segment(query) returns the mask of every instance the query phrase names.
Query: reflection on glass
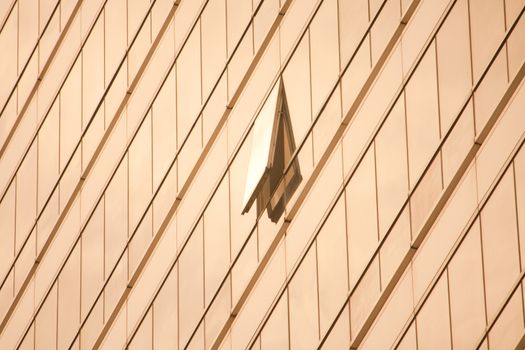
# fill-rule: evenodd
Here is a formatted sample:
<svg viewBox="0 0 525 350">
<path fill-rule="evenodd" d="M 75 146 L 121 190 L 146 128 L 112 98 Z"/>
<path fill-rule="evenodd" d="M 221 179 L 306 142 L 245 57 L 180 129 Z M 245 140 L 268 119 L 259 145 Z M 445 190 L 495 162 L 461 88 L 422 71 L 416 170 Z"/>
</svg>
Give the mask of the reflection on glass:
<svg viewBox="0 0 525 350">
<path fill-rule="evenodd" d="M 243 214 L 249 211 L 254 201 L 257 200 L 257 214 L 259 215 L 268 208 L 268 216 L 273 222 L 277 222 L 282 215 L 286 204 L 297 188 L 302 179 L 299 164 L 296 157 L 293 161 L 290 169 L 287 173 L 286 178 L 282 175 L 290 162 L 295 149 L 295 145 L 288 107 L 283 83 L 280 79 L 269 95 L 255 122 L 252 147 L 243 202 Z"/>
</svg>

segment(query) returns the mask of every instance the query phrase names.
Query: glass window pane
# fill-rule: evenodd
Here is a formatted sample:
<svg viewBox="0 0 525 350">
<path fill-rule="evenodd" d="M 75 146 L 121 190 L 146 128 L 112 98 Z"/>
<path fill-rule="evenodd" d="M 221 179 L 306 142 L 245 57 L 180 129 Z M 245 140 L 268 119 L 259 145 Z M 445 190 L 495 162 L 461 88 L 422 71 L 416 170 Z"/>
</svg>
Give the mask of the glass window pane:
<svg viewBox="0 0 525 350">
<path fill-rule="evenodd" d="M 203 229 L 201 220 L 195 229 L 185 248 L 180 255 L 179 264 L 179 289 L 178 293 L 179 297 L 179 348 L 183 348 L 197 324 L 204 307 L 203 248 Z"/>
<path fill-rule="evenodd" d="M 337 0 L 327 0 L 322 3 L 313 20 L 310 26 L 311 64 L 312 98 L 312 110 L 314 115 L 318 113 L 328 94 L 335 84 L 339 71 L 339 52 L 337 10 Z"/>
<path fill-rule="evenodd" d="M 348 277 L 346 243 L 346 225 L 344 196 L 341 196 L 321 230 L 317 238 L 318 269 L 319 279 L 319 294 L 320 334 L 322 335 L 327 332 L 329 326 L 339 311 L 341 306 L 344 302 L 348 291 Z"/>
<path fill-rule="evenodd" d="M 288 317 L 288 300 L 286 292 L 281 298 L 276 306 L 262 331 L 260 336 L 261 350 L 283 349 L 288 348 L 289 340 L 289 331 L 288 326 L 289 322 Z"/>
<path fill-rule="evenodd" d="M 436 68 L 434 45 L 433 44 L 422 59 L 417 69 L 406 86 L 406 106 L 407 120 L 408 142 L 410 188 L 413 188 L 431 156 L 438 145 L 440 138 L 437 89 Z"/>
<path fill-rule="evenodd" d="M 440 344 L 441 349 L 451 349 L 449 315 L 448 284 L 447 275 L 445 273 L 434 287 L 431 293 L 416 318 L 417 328 L 418 350 L 435 349 L 436 344 Z"/>
<path fill-rule="evenodd" d="M 474 348 L 477 344 L 478 338 L 484 329 L 486 324 L 485 317 L 485 304 L 480 235 L 479 226 L 479 221 L 476 221 L 468 233 L 448 267 L 450 301 L 452 334 L 452 344 L 455 349 L 463 349 Z"/>
<path fill-rule="evenodd" d="M 479 79 L 484 69 L 490 60 L 501 40 L 505 32 L 504 19 L 504 1 L 482 0 L 476 1 L 469 1 L 470 13 L 471 39 L 474 82 Z"/>
<path fill-rule="evenodd" d="M 406 199 L 408 192 L 408 179 L 407 156 L 405 115 L 403 99 L 401 97 L 397 102 L 380 130 L 375 142 L 377 177 L 377 186 L 379 225 L 380 238 L 384 236 L 401 207 Z"/>
<path fill-rule="evenodd" d="M 347 215 L 348 245 L 350 284 L 351 289 L 357 281 L 377 245 L 378 240 L 377 225 L 377 215 L 376 192 L 375 178 L 374 155 L 373 150 L 369 150 L 348 184 L 346 190 Z"/>
<path fill-rule="evenodd" d="M 517 288 L 497 320 L 490 332 L 488 337 L 490 349 L 507 349 L 516 348 L 520 340 L 523 336 L 524 328 L 522 292 L 521 288 Z"/>
<path fill-rule="evenodd" d="M 318 311 L 316 261 L 315 250 L 311 249 L 307 254 L 293 278 L 288 288 L 289 302 L 290 347 L 293 349 L 314 349 L 318 341 L 319 336 L 318 323 Z"/>
<path fill-rule="evenodd" d="M 514 183 L 512 171 L 507 171 L 497 187 L 492 194 L 481 213 L 481 225 L 484 269 L 488 319 L 492 319 L 495 315 L 513 283 L 518 276 L 520 269 L 516 220 L 516 213 L 514 197 Z"/>
<path fill-rule="evenodd" d="M 446 131 L 456 116 L 459 111 L 460 106 L 470 92 L 471 84 L 472 86 L 470 51 L 470 40 L 468 24 L 468 0 L 461 0 L 455 4 L 439 32 L 438 32 L 436 41 L 439 85 L 439 97 L 441 130 Z"/>
<path fill-rule="evenodd" d="M 178 325 L 178 319 L 177 272 L 178 265 L 176 265 L 169 274 L 154 302 L 153 309 L 153 339 L 155 350 L 161 350 L 176 349 L 178 345 L 177 331 Z"/>
</svg>

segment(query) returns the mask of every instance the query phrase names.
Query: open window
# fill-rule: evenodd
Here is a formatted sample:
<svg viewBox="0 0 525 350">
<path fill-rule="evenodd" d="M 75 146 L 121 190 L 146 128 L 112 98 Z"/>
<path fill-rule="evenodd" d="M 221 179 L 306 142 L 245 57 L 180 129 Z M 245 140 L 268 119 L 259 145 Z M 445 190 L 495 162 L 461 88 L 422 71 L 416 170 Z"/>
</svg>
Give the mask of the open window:
<svg viewBox="0 0 525 350">
<path fill-rule="evenodd" d="M 285 206 L 296 190 L 302 179 L 299 164 L 296 157 L 292 162 L 292 156 L 296 148 L 285 94 L 284 85 L 280 79 L 272 90 L 261 110 L 254 124 L 253 139 L 243 203 L 243 214 L 249 211 L 254 202 L 256 202 L 258 216 L 266 209 L 271 222 L 277 222 L 284 212 Z M 286 176 L 283 175 L 287 171 Z"/>
</svg>

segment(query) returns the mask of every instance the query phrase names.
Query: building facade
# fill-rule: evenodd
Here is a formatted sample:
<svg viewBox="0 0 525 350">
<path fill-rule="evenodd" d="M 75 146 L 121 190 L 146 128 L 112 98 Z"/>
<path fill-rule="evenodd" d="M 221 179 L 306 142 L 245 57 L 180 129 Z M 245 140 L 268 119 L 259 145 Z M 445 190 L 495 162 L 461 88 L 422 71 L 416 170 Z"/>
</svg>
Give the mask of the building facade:
<svg viewBox="0 0 525 350">
<path fill-rule="evenodd" d="M 2 0 L 0 12 L 0 349 L 416 349 L 523 349 L 525 345 L 525 6 L 521 0 Z"/>
</svg>

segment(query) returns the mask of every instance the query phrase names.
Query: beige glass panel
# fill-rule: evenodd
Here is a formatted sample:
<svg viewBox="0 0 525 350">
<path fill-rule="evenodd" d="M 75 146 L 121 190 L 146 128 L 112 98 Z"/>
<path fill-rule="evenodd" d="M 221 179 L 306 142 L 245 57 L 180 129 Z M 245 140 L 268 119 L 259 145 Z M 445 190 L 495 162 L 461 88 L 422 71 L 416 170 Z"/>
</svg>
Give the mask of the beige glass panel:
<svg viewBox="0 0 525 350">
<path fill-rule="evenodd" d="M 94 344 L 97 339 L 100 332 L 103 326 L 104 308 L 103 310 L 104 304 L 103 298 L 99 298 L 91 311 L 90 315 L 88 319 L 82 328 L 80 334 L 80 345 L 81 349 L 92 349 Z"/>
<path fill-rule="evenodd" d="M 397 1 L 386 1 L 386 3 L 379 14 L 378 17 L 371 30 L 371 51 L 372 65 L 374 65 L 382 54 L 386 47 L 386 46 L 391 39 L 400 22 L 400 3 Z M 371 17 L 374 16 L 376 11 L 370 8 Z"/>
<path fill-rule="evenodd" d="M 228 55 L 231 55 L 245 28 L 249 20 L 252 13 L 252 6 L 251 1 L 241 0 L 226 0 L 227 12 L 227 29 L 228 51 Z"/>
<path fill-rule="evenodd" d="M 255 51 L 259 48 L 262 42 L 276 18 L 280 8 L 279 0 L 268 0 L 263 2 L 254 20 L 254 41 Z M 257 4 L 253 3 L 253 9 L 255 10 Z"/>
<path fill-rule="evenodd" d="M 15 245 L 15 206 L 16 196 L 15 186 L 11 185 L 7 190 L 2 202 L 0 202 L 0 232 L 3 232 L 0 236 L 0 278 L 4 278 L 6 275 L 10 266 L 15 253 L 14 249 Z"/>
<path fill-rule="evenodd" d="M 82 286 L 81 305 L 81 314 L 83 319 L 96 298 L 104 280 L 104 207 L 103 202 L 98 205 L 93 214 L 81 237 L 81 262 L 82 266 L 81 279 Z"/>
<path fill-rule="evenodd" d="M 0 146 L 4 146 L 3 145 L 7 136 L 11 130 L 11 126 L 15 121 L 17 117 L 18 112 L 17 111 L 18 106 L 17 105 L 18 101 L 14 98 L 11 98 L 7 103 L 4 108 L 3 112 L 0 119 Z"/>
<path fill-rule="evenodd" d="M 172 270 L 168 276 L 155 300 L 153 307 L 153 341 L 155 350 L 165 350 L 177 348 L 178 340 L 177 334 L 178 324 L 178 309 L 177 270 L 178 264 Z"/>
<path fill-rule="evenodd" d="M 188 179 L 189 174 L 193 168 L 202 150 L 202 119 L 199 119 L 196 125 L 191 131 L 186 142 L 180 151 L 177 157 L 177 165 L 178 189 L 182 188 Z M 177 142 L 183 142 L 178 139 L 177 138 Z"/>
<path fill-rule="evenodd" d="M 334 326 L 331 330 L 326 340 L 321 348 L 323 350 L 337 350 L 342 348 L 347 349 L 350 347 L 350 340 L 349 307 L 345 305 L 344 309 L 337 320 Z"/>
<path fill-rule="evenodd" d="M 500 172 L 512 151 L 523 135 L 523 130 L 525 130 L 525 120 L 521 111 L 525 110 L 525 88 L 520 88 L 516 93 L 501 117 L 493 128 L 489 136 L 485 141 L 482 151 L 477 155 L 476 159 L 478 190 L 480 198 L 485 195 L 499 172 Z"/>
<path fill-rule="evenodd" d="M 39 72 L 41 72 L 44 66 L 48 59 L 60 33 L 60 9 L 59 7 L 53 16 L 50 21 L 45 32 L 41 36 L 39 42 L 38 54 L 39 60 Z"/>
<path fill-rule="evenodd" d="M 485 315 L 485 309 L 484 286 L 483 278 L 480 234 L 479 227 L 479 221 L 476 221 L 468 233 L 448 267 L 452 340 L 453 349 L 466 349 L 475 347 L 479 335 L 484 329 L 486 324 Z"/>
<path fill-rule="evenodd" d="M 417 341 L 415 321 L 414 323 L 413 321 L 410 327 L 399 344 L 396 348 L 398 350 L 416 350 L 418 349 L 417 345 Z"/>
<path fill-rule="evenodd" d="M 264 105 L 258 115 L 253 128 L 253 134 L 250 159 L 248 167 L 248 172 L 243 199 L 243 212 L 247 212 L 249 208 L 257 196 L 266 174 L 270 169 L 272 140 L 275 133 L 278 108 L 278 103 L 281 86 L 278 82 L 273 88 Z"/>
<path fill-rule="evenodd" d="M 515 187 L 518 222 L 520 247 L 521 264 L 522 270 L 525 265 L 525 152 L 522 147 L 522 149 L 516 156 L 514 160 L 514 169 Z"/>
<path fill-rule="evenodd" d="M 84 170 L 89 162 L 92 158 L 96 149 L 99 144 L 102 137 L 104 133 L 104 123 L 105 125 L 104 116 L 104 105 L 102 104 L 93 117 L 92 121 L 83 138 L 82 139 L 82 169 Z"/>
<path fill-rule="evenodd" d="M 342 100 L 343 116 L 346 116 L 368 77 L 368 75 L 371 69 L 370 46 L 369 34 L 359 49 L 355 54 L 350 64 L 344 73 L 341 80 L 342 90 Z M 353 4 L 353 1 L 342 1 L 346 4 Z M 342 61 L 342 66 L 346 65 L 346 61 Z"/>
<path fill-rule="evenodd" d="M 488 337 L 490 349 L 514 349 L 522 337 L 524 332 L 523 303 L 521 288 L 517 288 L 502 312 L 499 316 L 489 333 Z"/>
<path fill-rule="evenodd" d="M 31 326 L 25 335 L 23 339 L 17 349 L 22 350 L 33 350 L 35 346 L 35 329 L 34 325 L 31 325 Z"/>
<path fill-rule="evenodd" d="M 67 203 L 77 184 L 81 174 L 81 148 L 78 148 L 72 158 L 70 163 L 67 168 L 63 174 L 60 182 L 59 201 L 59 210 L 63 210 Z"/>
<path fill-rule="evenodd" d="M 80 247 L 77 245 L 72 252 L 60 275 L 58 282 L 58 304 L 57 311 L 58 315 L 57 332 L 57 349 L 60 350 L 68 348 L 79 325 L 80 321 L 80 281 Z"/>
<path fill-rule="evenodd" d="M 154 39 L 158 34 L 165 20 L 167 15 L 170 11 L 172 6 L 174 5 L 174 1 L 170 0 L 161 0 L 154 3 L 151 13 L 152 29 L 152 38 Z M 170 27 L 169 31 L 172 32 L 168 35 L 174 35 L 173 27 Z M 173 36 L 171 42 L 172 40 L 173 45 L 175 44 Z"/>
<path fill-rule="evenodd" d="M 381 275 L 381 282 L 382 286 L 386 286 L 388 284 L 408 252 L 410 248 L 411 238 L 409 209 L 408 206 L 404 208 L 383 244 L 380 251 Z"/>
<path fill-rule="evenodd" d="M 459 117 L 459 119 L 442 147 L 442 152 L 441 152 L 443 164 L 443 182 L 445 186 L 449 183 L 466 157 L 474 142 L 474 127 L 473 106 L 472 102 L 469 102 L 465 109 Z"/>
<path fill-rule="evenodd" d="M 340 125 L 341 117 L 341 94 L 340 85 L 337 85 L 337 87 L 331 96 L 330 99 L 323 110 L 316 123 L 313 131 L 314 151 L 314 162 L 317 163 L 325 151 L 327 146 L 332 139 Z"/>
<path fill-rule="evenodd" d="M 314 114 L 318 113 L 323 103 L 334 84 L 337 78 L 339 71 L 339 49 L 338 34 L 337 11 L 337 0 L 327 0 L 322 3 L 313 20 L 310 26 L 311 71 L 312 103 L 312 110 Z"/>
<path fill-rule="evenodd" d="M 41 34 L 54 9 L 57 2 L 56 0 L 39 0 L 39 33 Z M 55 11 L 59 13 L 59 10 Z"/>
<path fill-rule="evenodd" d="M 36 143 L 33 143 L 19 169 L 16 178 L 16 229 L 15 250 L 19 251 L 35 220 L 37 207 L 37 180 L 35 176 L 37 173 L 37 150 Z"/>
<path fill-rule="evenodd" d="M 15 293 L 19 293 L 18 292 L 27 275 L 29 271 L 33 266 L 35 261 L 36 243 L 36 239 L 35 230 L 33 229 L 29 235 L 28 239 L 20 253 L 15 263 L 14 270 L 14 281 Z"/>
<path fill-rule="evenodd" d="M 445 11 L 450 2 L 447 0 L 435 0 L 431 1 L 421 1 L 416 8 L 414 13 L 410 18 L 409 22 L 402 36 L 403 64 L 403 71 L 405 75 L 409 70 L 417 61 L 417 57 L 425 46 L 425 44 L 429 38 L 432 38 L 432 31 L 438 26 L 440 18 L 444 16 Z"/>
<path fill-rule="evenodd" d="M 339 0 L 339 20 L 340 42 L 340 58 L 342 64 L 346 64 L 354 52 L 364 33 L 369 20 L 368 5 L 368 0 L 357 0 L 355 1 Z"/>
<path fill-rule="evenodd" d="M 37 186 L 38 190 L 38 212 L 41 211 L 57 180 L 59 169 L 59 104 L 55 103 L 52 108 L 40 130 L 38 136 L 38 182 Z"/>
<path fill-rule="evenodd" d="M 346 243 L 346 233 L 345 198 L 341 196 L 321 230 L 317 238 L 317 245 L 319 285 L 319 301 L 320 335 L 325 334 L 341 307 L 348 292 L 348 275 Z"/>
<path fill-rule="evenodd" d="M 287 102 L 296 145 L 303 139 L 311 124 L 311 111 L 310 60 L 309 56 L 310 50 L 308 37 L 306 34 L 298 45 L 296 50 L 290 60 L 283 73 L 283 81 L 286 91 Z"/>
<path fill-rule="evenodd" d="M 205 338 L 204 329 L 204 325 L 201 325 L 196 331 L 191 341 L 186 348 L 188 350 L 205 350 L 205 341 L 204 336 Z"/>
<path fill-rule="evenodd" d="M 310 250 L 305 257 L 291 282 L 288 287 L 289 305 L 290 348 L 294 349 L 314 349 L 318 341 L 319 336 L 318 321 L 318 299 L 317 284 L 316 261 L 316 255 L 315 250 Z"/>
<path fill-rule="evenodd" d="M 12 87 L 17 77 L 17 22 L 18 10 L 16 5 L 5 23 L 2 31 L 2 35 L 0 35 L 0 50 L 3 54 L 0 57 L 0 76 L 2 79 L 3 83 L 0 88 L 0 104 L 2 105 L 6 102 Z"/>
<path fill-rule="evenodd" d="M 481 212 L 481 225 L 484 269 L 487 315 L 490 320 L 496 313 L 512 285 L 518 276 L 520 267 L 518 248 L 518 240 L 516 222 L 516 210 L 514 196 L 514 183 L 512 171 L 507 171 Z"/>
<path fill-rule="evenodd" d="M 107 283 L 104 292 L 104 317 L 105 323 L 112 313 L 124 290 L 127 286 L 128 279 L 128 275 L 127 260 L 125 256 L 118 263 L 114 268 L 114 271 L 111 277 Z M 117 327 L 117 330 L 112 332 L 116 332 L 118 338 L 119 331 Z M 105 269 L 109 270 L 110 266 Z M 107 274 L 110 272 L 108 270 Z M 110 268 L 113 269 L 113 266 Z M 125 313 L 120 313 L 124 314 L 125 317 Z"/>
<path fill-rule="evenodd" d="M 223 116 L 225 111 L 225 107 L 227 103 L 227 84 L 228 80 L 227 78 L 227 74 L 222 74 L 220 79 L 216 86 L 214 91 L 203 110 L 203 122 L 202 120 L 203 128 L 203 144 L 206 144 L 209 140 L 212 134 L 216 129 L 219 122 Z"/>
<path fill-rule="evenodd" d="M 315 227 L 317 227 L 323 218 L 325 212 L 341 187 L 342 183 L 342 166 L 341 147 L 337 146 L 323 169 L 316 182 L 310 190 L 308 195 L 287 231 L 286 244 L 286 261 L 287 271 L 290 271 L 295 264 L 305 248 L 309 239 L 313 233 Z M 310 149 L 303 148 L 303 152 L 310 154 Z M 305 180 L 300 184 L 305 184 Z M 288 205 L 291 206 L 289 201 Z"/>
<path fill-rule="evenodd" d="M 55 190 L 49 200 L 49 201 L 40 216 L 38 220 L 37 227 L 37 247 L 36 252 L 37 256 L 40 253 L 43 246 L 47 240 L 55 224 L 59 214 L 59 191 Z"/>
<path fill-rule="evenodd" d="M 448 201 L 447 205 L 441 211 L 438 219 L 425 239 L 412 261 L 413 285 L 415 300 L 419 300 L 449 254 L 454 244 L 467 223 L 471 218 L 473 212 L 477 209 L 476 174 L 475 168 L 471 167 L 464 176 L 462 181 L 453 195 Z M 421 233 L 413 231 L 413 241 Z"/>
<path fill-rule="evenodd" d="M 288 303 L 287 292 L 281 298 L 273 311 L 261 333 L 260 338 L 260 346 L 261 350 L 284 349 L 288 348 L 289 340 L 289 331 L 288 308 Z"/>
<path fill-rule="evenodd" d="M 484 77 L 481 84 L 476 90 L 474 94 L 474 105 L 476 129 L 476 134 L 478 135 L 484 127 L 504 93 L 507 87 L 508 78 L 507 77 L 507 58 L 506 51 L 502 50 L 498 55 L 492 64 L 488 72 Z"/>
<path fill-rule="evenodd" d="M 422 59 L 417 69 L 406 86 L 406 102 L 408 145 L 410 185 L 412 189 L 432 154 L 437 147 L 440 139 L 439 121 L 438 112 L 438 105 L 435 52 L 434 50 L 435 46 L 433 44 Z"/>
<path fill-rule="evenodd" d="M 250 26 L 230 61 L 228 65 L 228 99 L 232 98 L 245 74 L 251 62 L 254 53 L 253 44 L 253 27 Z M 244 3 L 248 3 L 248 1 L 241 0 Z M 227 54 L 232 54 L 229 50 Z M 227 20 L 231 21 L 230 16 Z M 228 44 L 230 39 L 228 35 Z M 230 28 L 228 22 L 228 30 Z"/>
<path fill-rule="evenodd" d="M 377 320 L 369 331 L 367 336 L 361 344 L 362 349 L 381 349 L 390 348 L 401 330 L 404 324 L 413 310 L 413 298 L 412 281 L 410 271 L 403 276 L 393 292 L 391 298 L 387 302 Z"/>
<path fill-rule="evenodd" d="M 101 63 L 104 62 L 104 24 L 103 17 L 99 17 L 82 51 L 82 127 L 85 129 L 98 103 L 103 91 L 104 85 L 104 65 Z"/>
<path fill-rule="evenodd" d="M 153 203 L 153 232 L 156 233 L 159 229 L 168 213 L 175 201 L 177 194 L 177 166 L 176 162 L 169 172 L 162 186 L 156 196 Z M 176 228 L 175 224 L 171 225 Z"/>
<path fill-rule="evenodd" d="M 132 340 L 129 345 L 128 349 L 133 350 L 145 350 L 153 348 L 153 339 L 152 335 L 153 331 L 153 324 L 152 312 L 151 308 L 147 314 L 146 314 Z"/>
<path fill-rule="evenodd" d="M 283 63 L 292 49 L 298 37 L 305 27 L 318 2 L 314 0 L 304 0 L 299 3 L 292 1 L 292 2 L 284 17 L 280 26 L 280 38 L 279 42 L 280 52 L 280 59 Z M 281 6 L 285 3 L 281 0 Z"/>
<path fill-rule="evenodd" d="M 141 261 L 145 253 L 148 248 L 152 238 L 153 233 L 152 230 L 153 225 L 152 220 L 152 212 L 151 207 L 146 213 L 135 232 L 132 240 L 129 245 L 128 252 L 128 278 L 132 277 L 137 267 Z"/>
<path fill-rule="evenodd" d="M 177 145 L 176 132 L 176 101 L 175 78 L 175 70 L 173 69 L 168 76 L 154 102 L 152 109 L 152 132 L 153 172 L 153 188 L 157 189 L 165 173 L 175 154 Z"/>
<path fill-rule="evenodd" d="M 150 1 L 146 0 L 127 0 L 127 22 L 128 42 L 128 46 L 133 38 L 133 37 L 142 21 L 147 10 L 149 6 Z"/>
<path fill-rule="evenodd" d="M 126 0 L 108 0 L 105 6 L 104 14 L 105 16 L 105 33 L 104 42 L 105 48 L 104 52 L 105 58 L 104 62 L 105 66 L 105 83 L 108 84 L 126 49 L 126 43 L 127 27 L 126 22 L 127 18 L 126 13 Z"/>
<path fill-rule="evenodd" d="M 462 0 L 456 3 L 437 35 L 436 41 L 439 89 L 439 99 L 441 130 L 447 130 L 459 111 L 460 106 L 464 101 L 470 91 L 472 84 L 470 50 L 470 43 L 468 15 L 468 0 Z"/>
<path fill-rule="evenodd" d="M 500 43 L 505 31 L 504 16 L 504 1 L 481 0 L 469 2 L 471 35 L 473 75 L 475 82 L 479 79 L 484 69 L 489 62 L 497 47 Z"/>
<path fill-rule="evenodd" d="M 60 94 L 60 169 L 63 170 L 77 143 L 80 136 L 82 125 L 81 113 L 82 87 L 81 83 L 82 65 L 82 60 L 77 60 L 73 66 L 71 71 L 66 80 Z"/>
<path fill-rule="evenodd" d="M 507 45 L 508 63 L 509 75 L 511 79 L 515 76 L 521 65 L 525 56 L 525 45 L 522 44 L 525 40 L 525 17 L 522 16 L 510 36 L 507 40 Z M 521 2 L 516 0 L 510 0 L 515 4 L 514 7 L 519 7 L 519 11 L 525 4 L 521 4 Z M 508 4 L 506 8 L 506 12 L 507 18 L 512 10 L 508 8 Z M 511 22 L 507 21 L 507 26 L 509 26 Z M 517 13 L 513 14 L 516 15 Z"/>
<path fill-rule="evenodd" d="M 203 98 L 206 98 L 215 84 L 223 68 L 227 58 L 226 45 L 226 8 L 224 0 L 212 0 L 207 4 L 206 8 L 201 17 L 201 30 L 202 52 L 202 86 Z"/>
<path fill-rule="evenodd" d="M 384 237 L 393 220 L 399 211 L 407 196 L 408 192 L 408 175 L 407 158 L 406 135 L 404 101 L 401 97 L 396 103 L 393 108 L 378 134 L 375 141 L 378 207 L 379 227 L 380 237 Z"/>
<path fill-rule="evenodd" d="M 14 271 L 11 271 L 5 278 L 4 286 L 0 290 L 0 317 L 4 317 L 8 310 L 14 298 Z"/>
<path fill-rule="evenodd" d="M 18 65 L 19 72 L 21 72 L 35 45 L 39 30 L 38 25 L 38 11 L 35 10 L 35 0 L 18 0 Z"/>
<path fill-rule="evenodd" d="M 351 334 L 354 335 L 358 333 L 362 327 L 364 322 L 372 310 L 380 294 L 381 289 L 379 258 L 374 258 L 357 286 L 354 290 L 350 298 L 350 320 Z"/>
<path fill-rule="evenodd" d="M 205 264 L 204 268 L 205 278 L 205 304 L 207 305 L 217 290 L 225 275 L 230 264 L 230 242 L 229 219 L 229 194 L 228 179 L 224 179 L 215 193 L 204 214 L 203 224 L 204 230 L 204 260 Z"/>
<path fill-rule="evenodd" d="M 38 71 L 38 53 L 35 51 L 30 58 L 29 62 L 28 62 L 24 72 L 19 79 L 18 84 L 18 92 L 17 90 L 18 98 L 18 105 L 22 107 L 29 95 L 37 79 Z"/>
<path fill-rule="evenodd" d="M 200 41 L 200 27 L 198 24 L 194 29 L 188 39 L 177 61 L 176 69 L 177 91 L 177 141 L 179 148 L 197 116 L 201 103 L 201 60 L 200 52 L 201 48 Z"/>
<path fill-rule="evenodd" d="M 238 258 L 237 262 L 233 265 L 231 274 L 232 292 L 232 302 L 235 304 L 243 292 L 253 273 L 257 269 L 258 258 L 257 232 L 253 232 L 250 238 Z M 232 230 L 232 236 L 236 234 Z"/>
<path fill-rule="evenodd" d="M 35 325 L 35 349 L 56 349 L 57 323 L 57 285 L 55 284 L 51 290 L 42 307 L 36 316 Z"/>
<path fill-rule="evenodd" d="M 196 326 L 204 307 L 203 248 L 203 229 L 201 220 L 195 229 L 179 259 L 179 289 L 178 293 L 179 299 L 179 348 L 183 347 Z"/>
<path fill-rule="evenodd" d="M 152 193 L 152 154 L 151 149 L 152 145 L 151 132 L 151 113 L 149 113 L 143 123 L 135 137 L 129 149 L 129 167 L 128 171 L 129 181 L 128 193 L 129 199 L 129 227 L 134 229 L 143 212 L 144 208 Z"/>
<path fill-rule="evenodd" d="M 435 286 L 416 318 L 417 328 L 417 333 L 418 349 L 422 350 L 435 348 L 436 344 L 440 344 L 441 349 L 451 349 L 449 314 L 448 285 L 448 280 L 446 274 L 442 276 Z"/>
<path fill-rule="evenodd" d="M 105 221 L 105 262 L 106 270 L 114 266 L 127 240 L 128 235 L 127 204 L 128 197 L 127 186 L 127 163 L 125 159 L 117 170 L 105 193 L 105 213 L 104 217 Z"/>
<path fill-rule="evenodd" d="M 132 85 L 131 84 L 137 74 L 139 69 L 144 61 L 151 43 L 151 16 L 148 16 L 144 24 L 141 28 L 134 42 L 129 51 L 127 65 L 128 63 L 128 85 Z M 133 3 L 139 3 L 145 0 L 140 0 L 138 1 L 133 1 Z M 133 36 L 135 33 L 133 31 Z"/>
<path fill-rule="evenodd" d="M 377 127 L 393 98 L 397 92 L 402 81 L 401 49 L 398 46 L 389 58 L 382 70 L 377 79 L 371 87 L 366 97 L 362 103 L 357 114 L 352 119 L 343 138 L 343 142 L 345 175 L 353 168 L 360 156 L 371 135 Z"/>
<path fill-rule="evenodd" d="M 348 244 L 350 288 L 354 286 L 363 270 L 370 258 L 378 242 L 377 221 L 377 212 L 376 193 L 375 176 L 374 157 L 373 148 L 366 153 L 359 167 L 348 184 L 346 190 Z"/>
<path fill-rule="evenodd" d="M 204 322 L 204 328 L 205 348 L 210 349 L 212 344 L 219 334 L 223 326 L 227 321 L 229 319 L 232 306 L 231 303 L 231 284 L 229 279 L 227 279 L 218 293 L 214 301 L 211 305 L 206 314 Z"/>
<path fill-rule="evenodd" d="M 410 199 L 412 230 L 413 234 L 417 235 L 427 219 L 428 216 L 438 200 L 443 189 L 441 163 L 441 152 L 438 155 L 430 165 L 423 178 L 414 191 Z"/>
</svg>

